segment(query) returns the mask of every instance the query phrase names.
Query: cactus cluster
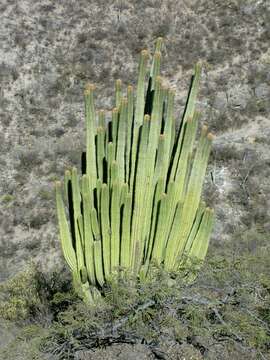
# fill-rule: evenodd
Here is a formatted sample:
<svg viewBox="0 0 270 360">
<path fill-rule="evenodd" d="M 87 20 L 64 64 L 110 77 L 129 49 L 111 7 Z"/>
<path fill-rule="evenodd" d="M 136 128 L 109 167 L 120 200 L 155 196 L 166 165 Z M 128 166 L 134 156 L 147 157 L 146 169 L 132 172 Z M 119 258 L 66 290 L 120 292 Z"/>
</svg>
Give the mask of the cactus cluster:
<svg viewBox="0 0 270 360">
<path fill-rule="evenodd" d="M 115 108 L 110 112 L 109 120 L 103 111 L 96 112 L 94 102 L 94 85 L 87 85 L 84 93 L 85 101 L 86 131 L 86 153 L 82 154 L 82 174 L 78 175 L 76 168 L 66 171 L 64 183 L 64 195 L 60 181 L 56 183 L 56 199 L 61 241 L 64 256 L 72 272 L 75 287 L 84 298 L 90 300 L 111 276 L 120 269 L 124 269 L 142 277 L 146 277 L 151 263 L 163 266 L 166 271 L 176 271 L 183 262 L 191 258 L 204 259 L 207 251 L 211 229 L 213 224 L 213 210 L 205 206 L 200 198 L 213 136 L 203 125 L 199 138 L 196 139 L 199 115 L 195 108 L 195 102 L 198 90 L 201 67 L 197 64 L 192 78 L 184 112 L 180 120 L 180 126 L 177 131 L 174 113 L 174 105 L 175 91 L 164 86 L 160 73 L 162 39 L 159 38 L 156 43 L 152 64 L 148 71 L 148 51 L 142 50 L 140 57 L 138 81 L 136 91 L 131 85 L 124 91 L 120 79 L 115 82 Z M 66 215 L 65 203 L 67 203 L 69 222 Z"/>
</svg>

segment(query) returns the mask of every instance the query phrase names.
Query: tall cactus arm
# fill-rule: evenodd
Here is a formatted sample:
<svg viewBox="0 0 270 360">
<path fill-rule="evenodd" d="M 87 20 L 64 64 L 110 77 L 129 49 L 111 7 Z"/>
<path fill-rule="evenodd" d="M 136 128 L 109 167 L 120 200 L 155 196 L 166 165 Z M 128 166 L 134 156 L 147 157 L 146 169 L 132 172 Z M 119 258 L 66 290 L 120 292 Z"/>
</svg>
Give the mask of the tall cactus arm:
<svg viewBox="0 0 270 360">
<path fill-rule="evenodd" d="M 105 154 L 105 148 L 104 144 L 105 132 L 104 128 L 100 127 L 98 127 L 97 130 L 97 148 L 96 146 L 97 152 L 97 173 L 98 177 L 102 182 L 103 178 L 103 161 Z"/>
<path fill-rule="evenodd" d="M 111 270 L 114 271 L 119 267 L 120 263 L 120 208 L 120 186 L 118 181 L 115 181 L 112 186 L 111 205 L 110 213 L 111 217 Z"/>
<path fill-rule="evenodd" d="M 164 160 L 165 150 L 165 135 L 163 134 L 162 133 L 159 137 L 158 147 L 157 152 L 155 168 L 154 173 L 154 183 L 156 183 L 160 177 L 164 176 L 165 179 L 166 174 L 164 174 L 164 166 L 165 158 Z M 167 181 L 164 181 L 164 185 L 163 188 L 165 188 L 165 182 Z"/>
<path fill-rule="evenodd" d="M 126 141 L 127 111 L 127 99 L 124 97 L 121 101 L 120 111 L 119 122 L 118 130 L 117 143 L 116 160 L 119 166 L 119 180 L 120 180 L 122 184 L 125 180 L 125 149 Z"/>
<path fill-rule="evenodd" d="M 57 213 L 60 233 L 60 237 L 62 248 L 63 253 L 66 260 L 70 268 L 73 272 L 77 272 L 77 261 L 75 251 L 72 245 L 72 241 L 69 226 L 66 217 L 63 199 L 62 200 L 61 188 L 61 184 L 58 180 L 55 184 L 56 192 L 56 197 Z"/>
<path fill-rule="evenodd" d="M 211 144 L 213 138 L 213 134 L 206 134 L 207 130 L 206 128 L 203 128 L 202 133 L 196 153 L 191 172 L 188 187 L 183 206 L 183 216 L 179 225 L 181 232 L 179 235 L 178 241 L 176 249 L 174 256 L 174 266 L 178 266 L 176 260 L 182 253 L 189 233 L 192 227 L 193 222 L 195 218 L 197 209 L 199 205 L 202 189 L 203 182 L 205 175 Z"/>
<path fill-rule="evenodd" d="M 112 186 L 117 182 L 119 182 L 118 173 L 119 173 L 119 169 L 118 165 L 116 161 L 113 161 L 111 165 L 111 180 Z"/>
<path fill-rule="evenodd" d="M 131 148 L 131 166 L 130 179 L 129 184 L 130 182 L 130 188 L 132 188 L 135 180 L 135 171 L 137 154 L 137 150 L 139 133 L 139 129 L 143 122 L 144 117 L 145 95 L 145 80 L 147 69 L 147 62 L 149 55 L 147 50 L 142 50 L 140 58 L 139 71 L 139 75 L 136 93 L 136 102 L 134 118 L 133 133 Z"/>
<path fill-rule="evenodd" d="M 201 195 L 203 181 L 205 174 L 209 153 L 212 136 L 207 134 L 207 129 L 204 126 L 200 139 L 193 164 L 187 191 L 183 205 L 183 209 L 182 214 L 184 215 L 180 217 L 178 225 L 179 227 L 178 235 L 174 237 L 170 235 L 166 252 L 165 267 L 168 270 L 173 270 L 178 265 L 177 260 L 183 252 L 189 234 L 192 228 L 198 207 Z"/>
<path fill-rule="evenodd" d="M 210 236 L 212 229 L 214 220 L 213 211 L 212 209 L 208 208 L 206 208 L 201 222 L 200 227 L 192 244 L 192 246 L 188 254 L 189 257 L 196 257 L 198 260 L 203 261 L 206 255 L 208 247 Z"/>
<path fill-rule="evenodd" d="M 194 115 L 195 109 L 195 103 L 199 88 L 199 84 L 201 73 L 201 66 L 197 63 L 194 70 L 194 74 L 192 77 L 190 88 L 185 108 L 183 116 L 178 133 L 176 137 L 175 153 L 174 153 L 172 161 L 172 167 L 170 175 L 170 179 L 172 182 L 175 175 L 182 146 L 183 139 L 185 127 L 184 126 L 188 119 L 192 119 Z"/>
<path fill-rule="evenodd" d="M 117 159 L 116 158 L 117 144 L 118 139 L 118 135 L 119 117 L 119 108 L 114 108 L 112 111 L 112 141 L 114 145 L 114 149 L 113 160 Z"/>
<path fill-rule="evenodd" d="M 115 144 L 113 142 L 109 142 L 107 148 L 107 168 L 108 184 L 110 187 L 111 189 L 112 183 L 112 165 L 114 161 L 115 148 Z"/>
<path fill-rule="evenodd" d="M 164 219 L 166 226 L 163 227 L 160 236 L 162 238 L 163 244 L 163 248 L 166 249 L 168 240 L 171 230 L 177 206 L 177 202 L 175 201 L 176 197 L 177 184 L 175 182 L 171 182 L 168 184 L 167 191 L 167 210 L 165 214 L 164 215 Z M 164 260 L 165 253 L 164 251 L 162 261 Z"/>
<path fill-rule="evenodd" d="M 195 219 L 190 232 L 187 239 L 184 250 L 185 254 L 188 255 L 193 243 L 196 236 L 200 228 L 201 223 L 203 218 L 203 215 L 205 211 L 205 204 L 203 203 L 202 202 L 198 208 Z"/>
<path fill-rule="evenodd" d="M 85 248 L 85 234 L 84 230 L 83 217 L 81 213 L 78 217 L 77 222 L 79 233 L 80 236 L 82 249 L 82 250 L 84 254 Z"/>
<path fill-rule="evenodd" d="M 209 208 L 209 217 L 206 231 L 205 235 L 205 239 L 201 242 L 200 247 L 199 254 L 198 256 L 200 260 L 204 260 L 206 256 L 209 244 L 211 233 L 213 229 L 214 223 L 215 221 L 214 210 Z"/>
<path fill-rule="evenodd" d="M 134 91 L 132 86 L 130 85 L 127 90 L 127 99 L 128 103 L 127 104 L 127 114 L 126 135 L 126 144 L 125 163 L 125 167 L 126 165 L 125 172 L 126 176 L 125 181 L 127 183 L 129 182 L 130 174 L 131 151 L 132 131 L 133 124 L 134 108 Z"/>
<path fill-rule="evenodd" d="M 85 245 L 85 261 L 87 272 L 88 277 L 91 285 L 96 285 L 95 269 L 94 262 L 94 241 L 87 241 Z"/>
<path fill-rule="evenodd" d="M 101 223 L 102 243 L 102 247 L 104 267 L 104 271 L 105 279 L 108 280 L 111 272 L 111 239 L 110 235 L 111 231 L 110 229 L 109 204 L 110 201 L 109 196 L 109 189 L 107 184 L 102 184 L 101 193 Z"/>
<path fill-rule="evenodd" d="M 166 247 L 165 257 L 164 262 L 164 266 L 165 270 L 169 271 L 173 270 L 175 254 L 177 247 L 177 241 L 179 236 L 180 224 L 181 219 L 183 216 L 183 204 L 179 202 L 176 209 L 172 225 Z"/>
<path fill-rule="evenodd" d="M 154 241 L 156 241 L 156 229 L 158 221 L 158 217 L 160 205 L 160 202 L 163 195 L 163 188 L 164 178 L 160 178 L 157 183 L 153 192 L 152 199 L 153 197 L 153 205 L 151 208 L 151 212 L 149 213 L 149 217 L 150 221 L 147 224 L 148 227 L 147 232 L 147 236 L 145 240 L 145 244 L 144 251 L 145 258 L 147 258 L 147 253 L 151 254 Z"/>
<path fill-rule="evenodd" d="M 65 171 L 64 182 L 64 193 L 65 197 L 64 198 L 67 203 L 68 203 L 69 199 L 69 195 L 68 194 L 69 192 L 68 188 L 71 181 L 71 172 L 68 170 Z"/>
<path fill-rule="evenodd" d="M 162 45 L 163 39 L 162 37 L 158 37 L 155 46 L 154 58 L 153 61 L 151 65 L 150 73 L 150 77 L 152 80 L 152 86 L 151 90 L 153 90 L 155 86 L 155 80 L 158 75 L 159 77 L 160 71 L 160 57 Z M 158 54 L 158 56 L 155 57 L 156 54 Z"/>
<path fill-rule="evenodd" d="M 83 251 L 83 246 L 82 241 L 79 230 L 78 219 L 81 214 L 81 199 L 77 169 L 73 167 L 72 172 L 72 176 L 71 180 L 72 184 L 72 198 L 74 210 L 74 221 L 75 235 L 76 257 L 77 255 L 78 271 L 80 271 L 85 267 Z"/>
<path fill-rule="evenodd" d="M 174 144 L 174 133 L 173 131 L 175 126 L 174 121 L 173 111 L 174 107 L 175 91 L 170 89 L 169 89 L 168 93 L 167 102 L 166 115 L 165 119 L 164 134 L 165 138 L 164 147 L 164 158 L 163 173 L 166 178 L 167 178 L 170 161 L 171 151 L 172 144 Z"/>
<path fill-rule="evenodd" d="M 94 263 L 93 242 L 94 241 L 93 237 L 91 221 L 91 210 L 93 205 L 92 194 L 89 189 L 89 180 L 87 175 L 83 175 L 82 180 L 82 190 L 83 210 L 84 232 L 85 238 L 85 242 L 84 246 L 85 250 L 85 263 L 88 275 L 91 285 L 95 285 L 96 283 Z"/>
<path fill-rule="evenodd" d="M 90 189 L 92 190 L 94 189 L 97 177 L 96 162 L 95 133 L 96 135 L 96 119 L 94 103 L 94 92 L 95 86 L 89 83 L 86 87 L 84 94 L 85 102 L 85 106 L 86 128 L 86 172 L 89 177 L 90 184 Z"/>
<path fill-rule="evenodd" d="M 98 126 L 103 128 L 104 130 L 106 126 L 105 121 L 105 112 L 104 110 L 100 110 L 98 113 Z"/>
<path fill-rule="evenodd" d="M 151 91 L 155 90 L 156 79 L 160 74 L 160 70 L 161 56 L 161 52 L 156 50 L 153 59 L 152 66 L 150 74 L 151 86 Z"/>
<path fill-rule="evenodd" d="M 99 239 L 98 241 L 94 241 L 94 255 L 95 269 L 96 277 L 98 282 L 101 287 L 104 285 L 105 279 L 104 281 L 103 264 L 103 258 L 101 241 Z"/>
<path fill-rule="evenodd" d="M 131 224 L 131 210 L 132 201 L 131 194 L 126 194 L 126 196 L 124 200 L 123 216 L 121 234 L 121 246 L 120 261 L 120 265 L 126 269 L 130 268 L 130 246 Z"/>
<path fill-rule="evenodd" d="M 192 77 L 191 83 L 187 100 L 186 104 L 183 118 L 183 122 L 187 121 L 187 119 L 192 118 L 194 114 L 195 108 L 195 104 L 199 89 L 199 83 L 201 76 L 201 71 L 202 69 L 201 64 L 197 63 L 195 66 L 194 70 L 194 74 Z"/>
<path fill-rule="evenodd" d="M 155 48 L 155 52 L 159 51 L 160 53 L 161 51 L 163 42 L 163 38 L 161 36 L 157 38 L 156 41 Z"/>
<path fill-rule="evenodd" d="M 145 78 L 147 70 L 147 62 L 149 55 L 148 51 L 144 49 L 141 53 L 140 59 L 139 70 L 139 74 L 137 87 L 136 96 L 135 117 L 135 128 L 139 129 L 138 128 L 143 122 L 144 111 L 145 95 Z"/>
<path fill-rule="evenodd" d="M 95 208 L 92 208 L 91 213 L 91 220 L 92 230 L 94 237 L 94 259 L 95 273 L 97 281 L 100 285 L 101 286 L 103 286 L 104 282 L 104 274 L 102 250 L 101 241 L 101 237 L 100 230 L 97 217 L 97 213 Z"/>
<path fill-rule="evenodd" d="M 124 183 L 121 187 L 120 203 L 120 206 L 122 206 L 125 202 L 126 197 L 129 191 L 129 188 L 127 183 Z"/>
<path fill-rule="evenodd" d="M 206 208 L 203 215 L 195 238 L 190 249 L 187 253 L 188 257 L 187 257 L 185 265 L 187 269 L 192 266 L 193 271 L 187 273 L 186 280 L 188 282 L 192 282 L 196 277 L 196 271 L 198 271 L 201 265 L 201 262 L 204 261 L 207 251 L 209 243 L 210 238 L 210 234 L 212 230 L 214 220 L 213 211 L 212 209 Z M 178 262 L 181 267 L 183 264 L 183 259 Z M 195 264 L 194 262 L 195 259 Z"/>
<path fill-rule="evenodd" d="M 149 228 L 149 218 L 148 214 L 152 212 L 152 206 L 155 187 L 157 179 L 154 175 L 155 171 L 156 158 L 158 146 L 160 141 L 162 147 L 163 141 L 163 135 L 161 135 L 161 141 L 160 138 L 160 134 L 162 115 L 163 108 L 164 92 L 162 88 L 161 79 L 159 76 L 156 80 L 156 84 L 153 105 L 152 113 L 150 121 L 150 126 L 148 139 L 147 152 L 147 156 L 145 161 L 145 165 L 146 178 L 144 186 L 144 206 L 142 210 L 142 218 L 144 222 L 143 227 L 143 237 L 145 240 L 145 234 Z M 160 153 L 160 162 L 163 158 L 163 155 L 164 154 Z"/>
<path fill-rule="evenodd" d="M 188 165 L 190 161 L 190 155 L 192 152 L 198 125 L 198 117 L 199 113 L 195 113 L 193 117 L 187 120 L 186 125 L 186 129 L 185 133 L 182 147 L 176 170 L 175 179 L 174 179 L 177 184 L 177 201 L 183 200 L 184 187 L 188 169 Z"/>
<path fill-rule="evenodd" d="M 152 258 L 158 265 L 160 265 L 163 259 L 163 255 L 165 247 L 165 244 L 163 236 L 164 230 L 167 224 L 166 223 L 166 216 L 168 209 L 168 196 L 164 193 L 162 193 L 160 197 L 160 201 L 158 205 L 159 207 L 157 217 L 156 225 L 153 232 L 154 234 L 154 242 L 151 259 Z"/>
<path fill-rule="evenodd" d="M 149 129 L 150 118 L 149 115 L 145 115 L 143 125 L 141 129 L 140 141 L 138 151 L 138 156 L 136 174 L 136 178 L 134 198 L 134 209 L 132 219 L 131 251 L 131 262 L 134 269 L 136 259 L 135 258 L 135 248 L 137 248 L 137 252 L 141 253 L 141 251 L 144 247 L 142 236 L 143 227 L 142 224 L 142 219 L 145 209 L 145 187 L 148 185 L 145 183 L 146 175 L 146 160 L 149 155 L 147 148 Z"/>
<path fill-rule="evenodd" d="M 121 107 L 120 106 L 122 95 L 122 81 L 119 79 L 117 79 L 115 83 L 115 107 L 117 108 Z"/>
</svg>

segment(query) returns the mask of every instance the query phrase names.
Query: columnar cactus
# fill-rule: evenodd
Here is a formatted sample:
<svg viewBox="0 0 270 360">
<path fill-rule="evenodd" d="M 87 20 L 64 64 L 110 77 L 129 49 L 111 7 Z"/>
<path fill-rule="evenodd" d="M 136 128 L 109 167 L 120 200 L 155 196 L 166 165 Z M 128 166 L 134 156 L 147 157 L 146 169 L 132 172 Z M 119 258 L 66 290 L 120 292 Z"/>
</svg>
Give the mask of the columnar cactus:
<svg viewBox="0 0 270 360">
<path fill-rule="evenodd" d="M 174 91 L 164 86 L 160 74 L 160 67 L 162 39 L 158 38 L 150 72 L 147 66 L 149 55 L 145 49 L 140 54 L 139 75 L 136 92 L 130 85 L 124 95 L 121 81 L 117 79 L 115 89 L 115 108 L 111 111 L 110 119 L 106 125 L 105 113 L 101 110 L 97 115 L 94 104 L 94 85 L 87 85 L 84 93 L 85 99 L 86 133 L 86 156 L 82 157 L 82 176 L 78 175 L 76 168 L 65 172 L 64 196 L 68 205 L 69 223 L 67 219 L 60 181 L 56 183 L 56 199 L 61 241 L 64 256 L 72 272 L 76 290 L 86 299 L 90 300 L 113 274 L 121 269 L 125 269 L 137 275 L 146 277 L 151 263 L 163 266 L 169 272 L 176 271 L 183 262 L 194 257 L 200 260 L 205 258 L 213 222 L 213 210 L 205 206 L 201 199 L 202 188 L 213 136 L 204 125 L 196 142 L 199 113 L 194 110 L 201 70 L 200 64 L 196 65 L 183 115 L 180 122 L 180 127 L 176 131 L 174 112 Z"/>
</svg>

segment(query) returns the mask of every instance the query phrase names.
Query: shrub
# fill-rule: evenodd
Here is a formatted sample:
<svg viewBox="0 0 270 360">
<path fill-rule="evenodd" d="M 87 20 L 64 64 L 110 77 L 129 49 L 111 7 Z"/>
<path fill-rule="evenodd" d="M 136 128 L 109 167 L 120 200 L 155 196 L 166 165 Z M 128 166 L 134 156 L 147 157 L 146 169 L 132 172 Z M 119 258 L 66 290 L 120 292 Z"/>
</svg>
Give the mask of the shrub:
<svg viewBox="0 0 270 360">
<path fill-rule="evenodd" d="M 16 276 L 5 282 L 0 285 L 0 316 L 5 319 L 12 320 L 16 321 L 23 320 L 30 318 L 38 312 L 41 305 L 41 301 L 38 292 L 38 287 L 36 277 L 36 272 L 35 268 L 32 264 L 27 270 L 17 274 Z"/>
</svg>

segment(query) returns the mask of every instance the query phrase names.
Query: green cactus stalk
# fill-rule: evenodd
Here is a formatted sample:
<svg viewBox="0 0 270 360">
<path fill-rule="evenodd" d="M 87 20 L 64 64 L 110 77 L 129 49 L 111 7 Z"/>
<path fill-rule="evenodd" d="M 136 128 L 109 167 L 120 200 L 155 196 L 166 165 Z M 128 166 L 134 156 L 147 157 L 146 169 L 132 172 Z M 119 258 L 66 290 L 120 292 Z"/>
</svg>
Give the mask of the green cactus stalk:
<svg viewBox="0 0 270 360">
<path fill-rule="evenodd" d="M 96 123 L 96 117 L 94 103 L 94 90 L 95 88 L 92 84 L 87 85 L 84 93 L 85 103 L 86 130 L 86 172 L 89 177 L 90 182 L 89 184 L 91 192 L 95 188 L 97 176 L 96 161 L 96 149 L 95 145 Z"/>
<path fill-rule="evenodd" d="M 88 302 L 94 302 L 104 284 L 110 280 L 115 273 L 125 270 L 141 277 L 147 276 L 151 264 L 162 266 L 167 272 L 176 271 L 184 265 L 192 264 L 192 258 L 203 261 L 206 255 L 214 219 L 213 211 L 202 202 L 202 190 L 213 136 L 204 125 L 198 140 L 196 138 L 200 114 L 195 109 L 201 71 L 201 66 L 196 64 L 184 112 L 180 120 L 180 126 L 177 131 L 174 111 L 175 91 L 164 86 L 160 73 L 162 42 L 161 37 L 157 41 L 150 71 L 147 65 L 149 57 L 148 51 L 143 50 L 140 57 L 139 74 L 136 92 L 131 85 L 124 89 L 121 80 L 115 82 L 115 107 L 111 112 L 111 118 L 107 124 L 104 111 L 96 112 L 94 102 L 94 85 L 87 85 L 84 95 L 85 101 L 86 133 L 86 168 L 80 177 L 75 168 L 66 171 L 64 181 L 64 197 L 62 196 L 61 183 L 56 182 L 56 201 L 61 243 L 64 256 L 72 273 L 75 290 Z"/>
</svg>

